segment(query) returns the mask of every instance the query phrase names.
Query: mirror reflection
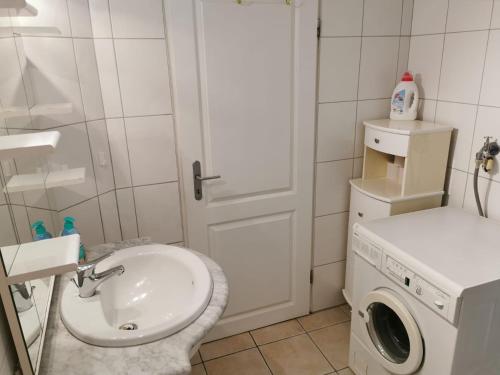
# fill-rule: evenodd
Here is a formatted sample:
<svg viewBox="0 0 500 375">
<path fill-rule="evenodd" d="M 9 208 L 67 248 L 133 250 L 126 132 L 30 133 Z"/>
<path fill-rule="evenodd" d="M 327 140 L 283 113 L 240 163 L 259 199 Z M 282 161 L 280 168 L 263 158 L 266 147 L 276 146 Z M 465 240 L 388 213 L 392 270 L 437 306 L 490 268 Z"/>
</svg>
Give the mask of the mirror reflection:
<svg viewBox="0 0 500 375">
<path fill-rule="evenodd" d="M 36 152 L 35 148 L 25 153 L 11 156 L 0 150 L 0 267 L 6 275 L 10 274 L 18 256 L 20 244 L 42 240 L 60 235 L 66 217 L 79 219 L 80 211 L 72 208 L 103 193 L 107 186 L 96 186 L 95 173 L 104 173 L 112 178 L 109 156 L 107 133 L 101 96 L 89 91 L 98 84 L 99 78 L 90 18 L 70 19 L 77 7 L 79 12 L 88 11 L 88 4 L 72 2 L 67 7 L 65 2 L 43 0 L 9 1 L 9 9 L 0 1 L 0 137 L 58 132 L 58 139 L 50 152 Z M 38 365 L 43 334 L 49 308 L 53 278 L 16 283 L 10 286 L 11 297 L 15 305 L 34 374 Z"/>
</svg>

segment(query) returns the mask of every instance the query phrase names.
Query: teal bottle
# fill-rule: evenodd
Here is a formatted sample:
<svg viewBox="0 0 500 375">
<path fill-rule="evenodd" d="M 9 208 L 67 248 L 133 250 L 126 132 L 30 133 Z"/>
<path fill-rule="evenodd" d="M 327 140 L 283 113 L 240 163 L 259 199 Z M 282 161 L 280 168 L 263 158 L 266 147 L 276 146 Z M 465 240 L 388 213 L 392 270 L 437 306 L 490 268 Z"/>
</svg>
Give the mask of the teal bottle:
<svg viewBox="0 0 500 375">
<path fill-rule="evenodd" d="M 35 242 L 36 241 L 43 240 L 52 238 L 52 236 L 46 229 L 43 220 L 39 220 L 34 223 L 33 223 L 32 227 L 35 233 L 33 238 Z"/>
<path fill-rule="evenodd" d="M 75 234 L 79 234 L 79 233 L 75 226 L 75 222 L 76 220 L 72 217 L 69 216 L 64 218 L 64 224 L 62 232 L 61 231 L 61 236 L 65 236 Z M 86 258 L 86 251 L 84 246 L 80 241 L 79 260 L 80 262 L 84 262 Z"/>
</svg>

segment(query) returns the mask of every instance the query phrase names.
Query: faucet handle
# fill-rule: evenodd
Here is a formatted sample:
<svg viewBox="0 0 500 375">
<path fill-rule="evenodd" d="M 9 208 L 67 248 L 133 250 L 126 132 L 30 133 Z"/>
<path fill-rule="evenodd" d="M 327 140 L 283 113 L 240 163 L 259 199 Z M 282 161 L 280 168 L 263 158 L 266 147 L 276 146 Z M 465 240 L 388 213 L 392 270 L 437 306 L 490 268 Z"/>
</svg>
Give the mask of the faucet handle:
<svg viewBox="0 0 500 375">
<path fill-rule="evenodd" d="M 82 285 L 84 277 L 89 277 L 89 276 L 94 273 L 97 264 L 113 255 L 114 251 L 111 252 L 88 262 L 83 264 L 78 265 L 76 273 L 77 273 L 77 278 L 76 283 L 77 281 L 78 285 Z"/>
</svg>

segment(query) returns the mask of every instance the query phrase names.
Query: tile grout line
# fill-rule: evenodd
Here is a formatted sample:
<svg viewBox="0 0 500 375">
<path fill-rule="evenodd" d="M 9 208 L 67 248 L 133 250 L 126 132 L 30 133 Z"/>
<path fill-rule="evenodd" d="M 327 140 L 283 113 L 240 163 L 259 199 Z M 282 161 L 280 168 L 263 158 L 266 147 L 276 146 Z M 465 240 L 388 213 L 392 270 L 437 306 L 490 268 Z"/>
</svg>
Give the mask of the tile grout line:
<svg viewBox="0 0 500 375">
<path fill-rule="evenodd" d="M 249 334 L 251 338 L 255 345 L 255 346 L 260 354 L 260 355 L 267 367 L 271 374 L 274 374 L 271 368 L 261 350 L 259 346 L 256 342 L 255 339 L 252 334 L 251 331 L 248 331 Z"/>
</svg>

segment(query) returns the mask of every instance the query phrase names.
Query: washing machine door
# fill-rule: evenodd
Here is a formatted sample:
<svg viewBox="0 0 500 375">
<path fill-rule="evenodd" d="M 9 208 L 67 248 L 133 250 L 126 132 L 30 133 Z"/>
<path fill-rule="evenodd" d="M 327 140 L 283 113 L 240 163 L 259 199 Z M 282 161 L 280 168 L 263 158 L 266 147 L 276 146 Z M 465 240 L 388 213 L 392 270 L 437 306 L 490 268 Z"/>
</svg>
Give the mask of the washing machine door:
<svg viewBox="0 0 500 375">
<path fill-rule="evenodd" d="M 360 306 L 360 313 L 365 319 L 365 342 L 379 363 L 391 373 L 405 375 L 414 374 L 420 367 L 423 359 L 424 345 L 422 336 L 415 320 L 398 295 L 386 289 L 374 290 L 366 295 Z"/>
</svg>

